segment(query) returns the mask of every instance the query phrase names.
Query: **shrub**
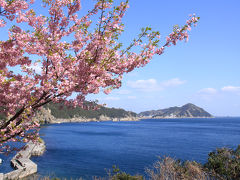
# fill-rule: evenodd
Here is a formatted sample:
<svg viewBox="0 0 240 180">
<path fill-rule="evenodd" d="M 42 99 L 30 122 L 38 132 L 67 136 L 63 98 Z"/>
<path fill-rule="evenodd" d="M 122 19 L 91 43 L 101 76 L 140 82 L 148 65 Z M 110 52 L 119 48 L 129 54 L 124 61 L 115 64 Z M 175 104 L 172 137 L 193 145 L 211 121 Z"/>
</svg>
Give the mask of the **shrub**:
<svg viewBox="0 0 240 180">
<path fill-rule="evenodd" d="M 113 169 L 111 173 L 111 171 L 107 174 L 109 174 L 109 180 L 143 180 L 143 176 L 137 175 L 135 175 L 133 176 L 122 171 L 120 169 L 115 166 L 113 166 Z"/>
<path fill-rule="evenodd" d="M 151 180 L 199 180 L 206 180 L 211 178 L 204 171 L 201 165 L 198 163 L 194 161 L 193 162 L 187 161 L 183 163 L 179 160 L 177 161 L 169 157 L 165 157 L 167 158 L 160 159 L 153 165 L 153 169 L 147 169 L 147 172 L 150 177 Z"/>
<path fill-rule="evenodd" d="M 209 171 L 211 173 L 216 175 L 219 179 L 234 180 L 240 179 L 240 146 L 239 144 L 236 150 L 235 150 L 227 148 L 218 148 L 216 151 L 209 153 L 209 156 L 208 161 L 204 166 L 208 172 Z"/>
</svg>

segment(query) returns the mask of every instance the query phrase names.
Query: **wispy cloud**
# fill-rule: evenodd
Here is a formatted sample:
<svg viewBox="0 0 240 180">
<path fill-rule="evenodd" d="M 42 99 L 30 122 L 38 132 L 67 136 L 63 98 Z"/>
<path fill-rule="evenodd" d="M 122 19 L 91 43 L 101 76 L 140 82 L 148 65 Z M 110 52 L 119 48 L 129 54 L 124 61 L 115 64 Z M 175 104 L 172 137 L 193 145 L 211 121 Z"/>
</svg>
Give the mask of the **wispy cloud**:
<svg viewBox="0 0 240 180">
<path fill-rule="evenodd" d="M 153 91 L 160 90 L 159 85 L 158 87 L 157 80 L 155 79 L 149 79 L 145 80 L 141 80 L 133 81 L 128 81 L 127 84 L 129 87 L 140 90 L 145 91 Z"/>
<path fill-rule="evenodd" d="M 204 95 L 209 94 L 210 95 L 218 93 L 217 92 L 217 90 L 213 88 L 204 88 L 200 90 L 197 92 L 201 94 L 206 94 Z"/>
<path fill-rule="evenodd" d="M 185 80 L 181 80 L 178 78 L 174 78 L 169 80 L 168 80 L 161 83 L 161 86 L 164 87 L 173 87 L 181 85 L 187 82 Z"/>
<path fill-rule="evenodd" d="M 234 86 L 226 86 L 220 89 L 225 92 L 239 93 L 240 93 L 240 87 Z"/>
<path fill-rule="evenodd" d="M 199 90 L 196 95 L 202 99 L 210 101 L 208 100 L 216 100 L 216 98 L 227 98 L 232 96 L 229 94 L 236 95 L 240 95 L 240 87 L 238 86 L 225 86 L 223 87 L 218 89 L 212 88 L 204 88 Z"/>
<path fill-rule="evenodd" d="M 105 100 L 116 101 L 120 100 L 120 98 L 118 97 L 110 96 L 103 99 Z"/>
<path fill-rule="evenodd" d="M 137 97 L 135 96 L 128 96 L 127 99 L 137 99 Z"/>
<path fill-rule="evenodd" d="M 223 87 L 218 90 L 214 88 L 204 88 L 198 91 L 198 93 L 203 94 L 207 94 L 211 95 L 223 92 L 237 93 L 238 95 L 240 92 L 240 87 L 236 86 L 225 86 Z"/>
<path fill-rule="evenodd" d="M 180 78 L 175 78 L 158 83 L 156 79 L 151 78 L 151 79 L 144 80 L 130 81 L 127 82 L 127 85 L 132 88 L 139 90 L 148 92 L 151 91 L 159 91 L 165 89 L 165 88 L 174 87 L 184 84 L 186 81 L 178 79 Z"/>
<path fill-rule="evenodd" d="M 200 99 L 208 102 L 212 102 L 218 95 L 218 90 L 214 88 L 205 88 L 201 89 L 195 94 L 198 100 L 200 97 Z"/>
<path fill-rule="evenodd" d="M 117 90 L 116 93 L 122 95 L 126 95 L 131 93 L 131 91 L 127 90 Z"/>
</svg>

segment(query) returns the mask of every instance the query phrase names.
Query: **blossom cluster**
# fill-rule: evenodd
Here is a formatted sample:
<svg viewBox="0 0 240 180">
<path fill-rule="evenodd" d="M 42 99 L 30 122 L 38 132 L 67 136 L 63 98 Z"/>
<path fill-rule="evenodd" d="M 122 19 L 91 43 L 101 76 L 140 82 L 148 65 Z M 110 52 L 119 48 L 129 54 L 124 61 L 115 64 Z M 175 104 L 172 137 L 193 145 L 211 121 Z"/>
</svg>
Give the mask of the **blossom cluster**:
<svg viewBox="0 0 240 180">
<path fill-rule="evenodd" d="M 136 68 L 144 66 L 151 60 L 154 55 L 160 55 L 164 52 L 165 48 L 175 44 L 179 41 L 184 40 L 188 40 L 188 32 L 193 24 L 196 24 L 199 18 L 195 16 L 190 17 L 185 26 L 181 27 L 176 26 L 171 34 L 166 38 L 166 42 L 161 46 L 160 35 L 159 31 L 153 31 L 150 27 L 144 28 L 138 36 L 128 47 L 124 49 L 118 40 L 124 29 L 122 20 L 128 7 L 128 1 L 122 2 L 117 6 L 113 7 L 113 0 L 98 0 L 93 9 L 89 10 L 85 16 L 79 17 L 78 13 L 81 7 L 80 0 L 43 0 L 43 8 L 47 8 L 49 16 L 37 15 L 34 10 L 30 8 L 34 1 L 14 0 L 10 1 L 4 0 L 0 0 L 1 14 L 5 19 L 0 20 L 0 27 L 4 26 L 7 20 L 16 20 L 16 24 L 9 29 L 9 40 L 0 42 L 0 113 L 4 113 L 7 117 L 5 121 L 0 124 L 0 145 L 10 141 L 22 141 L 37 140 L 37 130 L 40 125 L 31 118 L 40 107 L 50 102 L 63 102 L 67 105 L 84 107 L 85 96 L 92 93 L 99 93 L 102 89 L 107 95 L 112 89 L 120 87 L 123 74 L 131 71 Z M 99 15 L 99 19 L 95 28 L 92 20 L 95 15 Z M 21 74 L 11 71 L 11 67 L 19 67 Z M 69 35 L 75 38 L 73 40 L 65 41 Z M 70 99 L 73 92 L 77 94 L 76 98 Z M 40 68 L 41 72 L 35 70 L 36 65 Z M 139 53 L 134 52 L 135 47 L 139 49 Z M 28 28 L 20 26 L 23 22 Z"/>
</svg>

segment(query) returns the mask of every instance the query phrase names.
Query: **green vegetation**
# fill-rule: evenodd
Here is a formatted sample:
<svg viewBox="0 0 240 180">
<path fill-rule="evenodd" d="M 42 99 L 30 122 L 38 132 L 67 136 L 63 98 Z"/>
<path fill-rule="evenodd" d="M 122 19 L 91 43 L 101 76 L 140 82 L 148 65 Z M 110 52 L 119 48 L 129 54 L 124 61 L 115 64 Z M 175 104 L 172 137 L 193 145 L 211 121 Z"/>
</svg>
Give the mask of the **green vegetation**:
<svg viewBox="0 0 240 180">
<path fill-rule="evenodd" d="M 169 157 L 165 157 L 167 158 L 160 159 L 156 162 L 154 164 L 152 169 L 147 169 L 147 172 L 151 180 L 200 180 L 204 180 L 211 179 L 209 175 L 204 171 L 202 165 L 194 161 L 190 161 L 182 162 L 178 160 L 175 160 Z"/>
<path fill-rule="evenodd" d="M 44 140 L 43 139 L 39 137 L 38 142 L 39 143 L 44 143 Z"/>
<path fill-rule="evenodd" d="M 181 107 L 171 107 L 169 108 L 156 110 L 148 111 L 143 112 L 139 113 L 139 116 L 151 116 L 157 118 L 173 117 L 178 118 L 195 117 L 213 117 L 212 115 L 207 112 L 203 109 L 193 104 L 189 103 L 187 104 L 186 104 Z"/>
<path fill-rule="evenodd" d="M 119 118 L 123 117 L 132 116 L 136 117 L 137 115 L 136 113 L 128 111 L 126 111 L 123 109 L 110 108 L 104 107 L 100 107 L 99 109 L 95 110 L 85 110 L 79 107 L 74 108 L 70 108 L 65 106 L 62 104 L 54 104 L 53 103 L 46 105 L 45 108 L 49 108 L 51 110 L 51 114 L 56 118 L 68 119 L 76 117 L 94 118 L 98 118 L 102 115 L 113 118 Z M 89 102 L 87 102 L 85 103 L 89 105 Z M 92 104 L 95 105 L 97 104 Z"/>
<path fill-rule="evenodd" d="M 148 169 L 147 171 L 151 180 L 163 180 L 167 179 L 172 180 L 194 180 L 192 179 L 201 180 L 240 180 L 240 144 L 235 150 L 228 148 L 218 148 L 216 151 L 209 153 L 208 161 L 203 165 L 200 164 L 194 161 L 187 161 L 185 162 L 177 161 L 169 157 L 160 160 L 155 163 L 153 169 Z"/>
<path fill-rule="evenodd" d="M 64 119 L 68 119 L 76 117 L 93 118 L 97 118 L 97 119 L 102 115 L 112 118 L 121 118 L 131 116 L 136 117 L 137 115 L 136 113 L 122 109 L 113 108 L 101 107 L 99 109 L 95 110 L 85 110 L 79 107 L 74 108 L 68 107 L 60 103 L 56 104 L 51 103 L 44 106 L 44 108 L 52 110 L 51 111 L 51 115 L 52 115 L 56 118 Z M 96 104 L 88 102 L 87 102 L 84 104 L 89 105 L 96 106 Z M 2 119 L 6 119 L 4 115 L 0 114 L 0 120 Z M 44 112 L 43 115 L 44 117 Z"/>
<path fill-rule="evenodd" d="M 2 114 L 0 114 L 0 120 L 3 119 L 7 118 Z"/>
<path fill-rule="evenodd" d="M 108 173 L 109 177 L 108 176 L 108 180 L 142 180 L 144 179 L 143 176 L 139 175 L 133 175 L 135 176 L 126 173 L 122 171 L 117 167 L 114 164 L 113 169 L 113 170 Z"/>
<path fill-rule="evenodd" d="M 209 153 L 209 155 L 208 162 L 203 166 L 210 172 L 208 173 L 216 174 L 219 179 L 234 180 L 240 179 L 240 146 L 239 144 L 236 150 L 235 150 L 227 148 L 221 148 L 216 150 L 216 151 Z"/>
</svg>

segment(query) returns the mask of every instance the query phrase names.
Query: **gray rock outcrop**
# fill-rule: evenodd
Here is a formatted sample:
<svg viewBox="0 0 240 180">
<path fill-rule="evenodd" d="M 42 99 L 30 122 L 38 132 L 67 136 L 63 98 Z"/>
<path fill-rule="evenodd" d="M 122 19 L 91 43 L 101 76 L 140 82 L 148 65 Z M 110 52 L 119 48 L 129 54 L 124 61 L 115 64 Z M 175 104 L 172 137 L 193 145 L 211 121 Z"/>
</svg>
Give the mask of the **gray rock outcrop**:
<svg viewBox="0 0 240 180">
<path fill-rule="evenodd" d="M 42 108 L 44 107 L 40 108 L 33 118 L 33 121 L 36 121 L 42 124 L 48 124 L 53 122 L 57 119 L 51 114 L 51 110 L 48 108 Z"/>
<path fill-rule="evenodd" d="M 102 115 L 98 118 L 90 118 L 80 117 L 76 117 L 68 119 L 64 119 L 56 118 L 52 121 L 50 122 L 53 123 L 65 123 L 72 122 L 70 123 L 86 122 L 94 122 L 111 121 L 115 121 L 113 122 L 120 121 L 138 121 L 139 119 L 138 117 L 130 116 L 116 118 L 112 118 L 107 116 Z"/>
</svg>

